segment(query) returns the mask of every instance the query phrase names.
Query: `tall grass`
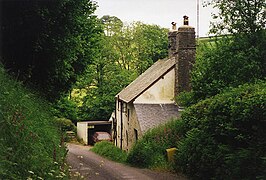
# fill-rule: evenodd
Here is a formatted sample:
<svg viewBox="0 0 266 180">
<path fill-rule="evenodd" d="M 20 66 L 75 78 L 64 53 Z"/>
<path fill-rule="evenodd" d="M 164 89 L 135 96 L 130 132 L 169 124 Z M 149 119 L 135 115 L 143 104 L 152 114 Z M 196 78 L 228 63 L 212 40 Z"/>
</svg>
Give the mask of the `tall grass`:
<svg viewBox="0 0 266 180">
<path fill-rule="evenodd" d="M 60 133 L 53 123 L 54 117 L 49 113 L 50 109 L 46 102 L 33 95 L 29 90 L 23 88 L 21 84 L 15 81 L 6 74 L 2 66 L 0 64 L 0 144 L 0 179 L 25 179 L 29 178 L 36 179 L 49 179 L 64 178 L 65 175 L 61 172 L 60 168 L 62 167 L 66 151 L 61 141 Z"/>
<path fill-rule="evenodd" d="M 90 150 L 92 151 L 111 160 L 122 163 L 124 163 L 126 162 L 127 154 L 125 151 L 123 151 L 117 147 L 112 144 L 111 142 L 103 141 L 95 144 L 95 146 Z"/>
</svg>

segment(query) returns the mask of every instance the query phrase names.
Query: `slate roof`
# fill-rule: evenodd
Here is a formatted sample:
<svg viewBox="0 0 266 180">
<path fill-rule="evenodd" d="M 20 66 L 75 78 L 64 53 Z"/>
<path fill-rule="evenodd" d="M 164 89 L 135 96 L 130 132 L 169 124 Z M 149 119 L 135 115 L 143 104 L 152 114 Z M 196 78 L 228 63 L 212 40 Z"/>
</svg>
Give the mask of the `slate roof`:
<svg viewBox="0 0 266 180">
<path fill-rule="evenodd" d="M 156 82 L 170 70 L 175 66 L 175 58 L 169 58 L 171 59 L 167 59 L 159 60 L 155 63 L 142 74 L 130 84 L 119 93 L 116 95 L 119 96 L 119 100 L 120 99 L 127 103 L 130 102 L 136 98 L 150 87 Z"/>
<path fill-rule="evenodd" d="M 157 126 L 161 124 L 164 124 L 169 121 L 173 118 L 178 118 L 180 117 L 180 113 L 178 111 L 178 107 L 174 104 L 134 104 L 134 105 L 138 119 L 140 126 L 142 132 L 144 133 L 148 130 Z"/>
</svg>

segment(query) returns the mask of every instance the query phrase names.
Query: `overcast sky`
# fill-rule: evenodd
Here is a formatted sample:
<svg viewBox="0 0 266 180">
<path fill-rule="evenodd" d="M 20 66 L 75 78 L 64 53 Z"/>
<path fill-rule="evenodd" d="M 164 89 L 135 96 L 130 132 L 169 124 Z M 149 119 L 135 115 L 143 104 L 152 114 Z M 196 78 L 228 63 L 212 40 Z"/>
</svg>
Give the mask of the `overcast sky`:
<svg viewBox="0 0 266 180">
<path fill-rule="evenodd" d="M 190 25 L 196 28 L 197 14 L 197 0 L 95 0 L 99 6 L 96 11 L 96 15 L 100 18 L 104 15 L 116 16 L 124 22 L 128 22 L 129 23 L 135 21 L 140 21 L 144 23 L 160 25 L 161 27 L 170 28 L 171 26 L 171 22 L 177 22 L 178 26 L 182 25 L 184 15 L 189 16 L 190 21 Z M 202 3 L 203 0 L 199 0 L 200 2 L 200 21 L 199 25 L 200 29 L 199 31 L 200 36 L 207 36 L 211 19 L 211 13 L 216 11 L 211 7 L 203 8 Z"/>
</svg>

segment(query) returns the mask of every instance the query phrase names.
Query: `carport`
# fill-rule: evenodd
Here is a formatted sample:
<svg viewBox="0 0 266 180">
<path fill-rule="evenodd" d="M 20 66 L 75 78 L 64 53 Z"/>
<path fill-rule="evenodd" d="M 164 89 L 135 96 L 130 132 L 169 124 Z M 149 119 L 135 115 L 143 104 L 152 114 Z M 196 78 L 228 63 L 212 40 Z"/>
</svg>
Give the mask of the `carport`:
<svg viewBox="0 0 266 180">
<path fill-rule="evenodd" d="M 83 139 L 83 140 L 86 145 L 89 145 L 93 144 L 92 139 L 92 137 L 95 132 L 99 132 L 99 131 L 103 132 L 107 132 L 111 134 L 111 128 L 112 122 L 110 121 L 84 121 L 80 122 L 77 122 L 77 134 L 79 138 Z"/>
</svg>

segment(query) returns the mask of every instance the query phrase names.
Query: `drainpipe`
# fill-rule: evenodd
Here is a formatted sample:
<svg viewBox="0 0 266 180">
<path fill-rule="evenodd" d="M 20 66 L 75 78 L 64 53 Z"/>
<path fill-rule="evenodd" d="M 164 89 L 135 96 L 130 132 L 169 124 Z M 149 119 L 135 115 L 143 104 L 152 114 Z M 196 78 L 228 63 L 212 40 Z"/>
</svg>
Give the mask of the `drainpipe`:
<svg viewBox="0 0 266 180">
<path fill-rule="evenodd" d="M 122 149 L 123 137 L 123 102 L 121 101 L 120 111 L 121 125 L 121 129 L 120 142 L 121 140 L 120 145 L 120 149 Z"/>
<path fill-rule="evenodd" d="M 115 144 L 117 147 L 117 107 L 118 109 L 117 105 L 119 97 L 119 95 L 116 99 L 115 97 L 115 119 L 113 121 L 113 125 L 114 123 L 115 127 L 113 127 L 114 131 Z"/>
</svg>

